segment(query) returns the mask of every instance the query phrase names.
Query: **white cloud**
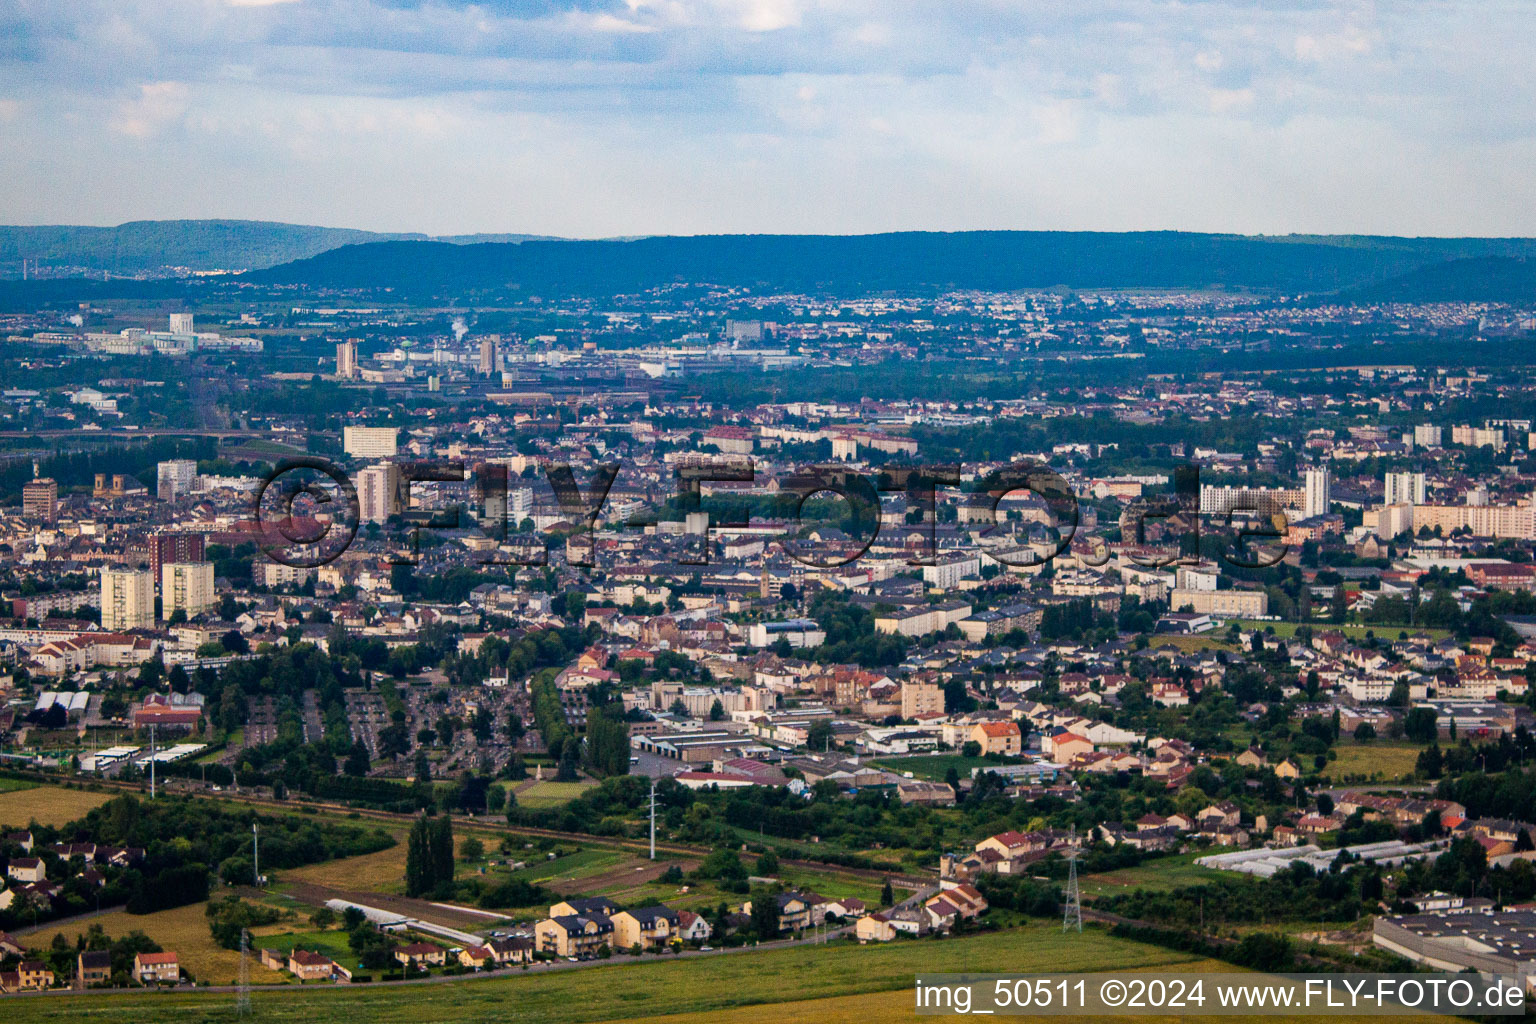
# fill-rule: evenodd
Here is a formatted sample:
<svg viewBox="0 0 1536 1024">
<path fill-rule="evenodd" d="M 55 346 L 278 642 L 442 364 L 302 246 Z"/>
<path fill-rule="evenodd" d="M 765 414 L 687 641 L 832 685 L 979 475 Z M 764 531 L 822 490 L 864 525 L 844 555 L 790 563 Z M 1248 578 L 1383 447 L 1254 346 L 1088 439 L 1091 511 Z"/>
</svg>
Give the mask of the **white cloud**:
<svg viewBox="0 0 1536 1024">
<path fill-rule="evenodd" d="M 1499 0 L 1464 6 L 1436 0 L 1211 0 L 1171 4 L 1157 0 L 645 0 L 518 2 L 483 0 L 335 0 L 235 5 L 228 0 L 24 0 L 0 48 L 7 146 L 0 149 L 0 219 L 121 220 L 131 216 L 256 216 L 430 231 L 511 230 L 603 235 L 692 230 L 870 230 L 906 227 L 1204 227 L 1227 230 L 1536 231 L 1536 181 L 1527 172 L 1536 142 L 1536 108 L 1523 100 L 1536 41 L 1536 4 Z M 97 179 L 91 168 L 118 167 L 123 138 L 153 139 L 180 133 L 197 140 L 195 168 L 171 147 L 142 146 L 131 171 Z"/>
<path fill-rule="evenodd" d="M 138 97 L 121 105 L 117 116 L 112 122 L 112 128 L 121 134 L 142 138 L 156 134 L 169 123 L 179 118 L 186 112 L 188 101 L 188 87 L 183 83 L 172 80 L 141 84 Z"/>
</svg>

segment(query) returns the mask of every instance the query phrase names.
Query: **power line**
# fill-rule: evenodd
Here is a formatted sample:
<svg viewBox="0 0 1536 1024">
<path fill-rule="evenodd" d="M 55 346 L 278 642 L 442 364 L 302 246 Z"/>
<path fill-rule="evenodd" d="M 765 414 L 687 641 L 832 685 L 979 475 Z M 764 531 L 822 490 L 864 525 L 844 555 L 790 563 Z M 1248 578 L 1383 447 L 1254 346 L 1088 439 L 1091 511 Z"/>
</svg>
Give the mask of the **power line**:
<svg viewBox="0 0 1536 1024">
<path fill-rule="evenodd" d="M 1082 910 L 1077 868 L 1078 849 L 1075 845 L 1070 848 L 1067 854 L 1069 872 L 1063 922 L 1063 932 L 1070 931 L 1074 926 L 1078 932 L 1082 932 Z"/>
<path fill-rule="evenodd" d="M 236 1004 L 236 1017 L 241 1018 L 250 1016 L 252 1012 L 250 1002 L 249 931 L 242 927 L 240 942 L 240 960 Z"/>
</svg>

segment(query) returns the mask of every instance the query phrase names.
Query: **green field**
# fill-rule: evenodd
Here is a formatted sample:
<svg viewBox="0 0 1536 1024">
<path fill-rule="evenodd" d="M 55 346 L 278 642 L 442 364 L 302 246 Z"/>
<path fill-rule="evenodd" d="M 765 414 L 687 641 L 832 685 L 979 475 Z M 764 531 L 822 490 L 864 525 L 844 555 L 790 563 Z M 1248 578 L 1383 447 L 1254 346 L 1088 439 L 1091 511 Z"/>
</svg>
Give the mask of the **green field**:
<svg viewBox="0 0 1536 1024">
<path fill-rule="evenodd" d="M 0 793 L 16 792 L 36 788 L 39 784 L 29 780 L 0 777 Z"/>
<path fill-rule="evenodd" d="M 355 955 L 350 950 L 347 933 L 343 930 L 314 930 L 299 932 L 277 932 L 273 934 L 257 934 L 252 937 L 252 949 L 270 949 L 278 951 L 285 956 L 297 948 L 324 953 L 350 969 L 357 966 Z"/>
<path fill-rule="evenodd" d="M 1414 773 L 1418 756 L 1423 748 L 1413 742 L 1384 740 L 1359 743 L 1349 739 L 1342 739 L 1335 748 L 1337 757 L 1323 769 L 1322 774 L 1338 782 L 1359 781 L 1393 782 L 1411 778 Z"/>
<path fill-rule="evenodd" d="M 1309 624 L 1316 635 L 1325 632 L 1339 632 L 1354 640 L 1365 640 L 1367 633 L 1373 633 L 1376 637 L 1388 640 L 1397 640 L 1400 633 L 1405 632 L 1412 636 L 1422 634 L 1434 639 L 1441 639 L 1450 635 L 1450 630 L 1394 625 L 1335 625 L 1330 623 L 1314 622 Z M 1287 638 L 1294 636 L 1299 624 L 1290 622 L 1273 622 L 1235 619 L 1245 632 L 1255 629 L 1267 631 L 1271 626 L 1276 636 Z"/>
<path fill-rule="evenodd" d="M 1084 895 L 1104 895 L 1117 891 L 1138 889 L 1167 890 L 1189 885 L 1213 881 L 1224 873 L 1195 865 L 1194 860 L 1213 851 L 1199 851 L 1156 858 L 1136 867 L 1082 876 L 1081 888 Z"/>
<path fill-rule="evenodd" d="M 998 762 L 979 757 L 967 757 L 957 754 L 938 754 L 926 756 L 915 756 L 882 758 L 871 763 L 880 768 L 897 773 L 911 772 L 915 778 L 932 781 L 944 781 L 950 767 L 954 767 L 961 779 L 969 778 L 973 768 L 997 767 Z"/>
<path fill-rule="evenodd" d="M 543 884 L 567 882 L 587 878 L 613 870 L 632 855 L 620 850 L 601 848 L 585 848 L 551 860 L 545 860 L 529 863 L 527 867 L 511 872 L 513 876 L 531 882 Z"/>
<path fill-rule="evenodd" d="M 519 805 L 531 809 L 545 809 L 564 805 L 596 785 L 592 782 L 564 782 L 540 781 L 524 791 L 514 794 Z"/>
<path fill-rule="evenodd" d="M 1098 929 L 1064 935 L 1057 924 L 1046 924 L 959 939 L 907 941 L 864 948 L 850 942 L 678 960 L 655 960 L 557 972 L 514 972 L 511 977 L 400 987 L 312 987 L 251 994 L 255 1018 L 264 1021 L 401 1024 L 479 1022 L 514 1018 L 521 1024 L 577 1024 L 676 1013 L 706 1014 L 731 1008 L 907 989 L 917 972 L 1065 972 L 1201 964 L 1195 957 L 1107 935 Z M 9 1021 L 89 1021 L 93 1024 L 175 1024 L 236 1019 L 233 994 L 191 994 L 57 997 L 16 1000 L 7 1006 Z"/>
</svg>

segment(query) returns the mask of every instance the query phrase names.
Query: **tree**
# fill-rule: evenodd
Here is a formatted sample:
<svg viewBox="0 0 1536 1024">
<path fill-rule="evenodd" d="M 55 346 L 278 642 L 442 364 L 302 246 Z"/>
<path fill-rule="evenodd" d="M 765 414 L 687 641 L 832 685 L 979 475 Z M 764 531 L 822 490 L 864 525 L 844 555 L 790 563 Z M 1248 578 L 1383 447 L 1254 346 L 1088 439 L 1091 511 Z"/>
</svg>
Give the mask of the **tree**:
<svg viewBox="0 0 1536 1024">
<path fill-rule="evenodd" d="M 1421 743 L 1430 743 L 1437 737 L 1437 714 L 1433 708 L 1416 707 L 1408 711 L 1404 719 L 1404 733 L 1408 738 Z"/>
<path fill-rule="evenodd" d="M 464 840 L 460 847 L 460 857 L 463 861 L 472 862 L 479 860 L 484 854 L 484 844 L 478 837 L 471 835 Z"/>
<path fill-rule="evenodd" d="M 768 850 L 759 856 L 756 864 L 757 874 L 762 877 L 773 877 L 779 872 L 779 859 L 774 851 Z"/>
<path fill-rule="evenodd" d="M 709 717 L 711 721 L 720 721 L 725 718 L 726 713 L 721 700 L 717 697 L 713 703 L 710 710 Z"/>
<path fill-rule="evenodd" d="M 752 929 L 759 939 L 765 941 L 778 938 L 781 924 L 780 913 L 776 893 L 764 890 L 755 893 L 751 903 L 750 921 Z"/>
<path fill-rule="evenodd" d="M 436 883 L 430 848 L 430 835 L 428 821 L 424 815 L 414 823 L 407 839 L 406 882 L 406 894 L 413 897 L 420 896 L 430 892 Z"/>
<path fill-rule="evenodd" d="M 344 773 L 349 776 L 360 777 L 366 776 L 370 767 L 370 761 L 367 746 L 359 739 L 352 746 L 343 768 Z"/>
<path fill-rule="evenodd" d="M 889 907 L 895 904 L 893 888 L 890 879 L 886 878 L 883 884 L 880 898 L 882 906 Z"/>
<path fill-rule="evenodd" d="M 822 719 L 815 722 L 808 728 L 806 746 L 810 751 L 825 751 L 829 749 L 833 738 L 833 734 L 830 721 Z"/>
<path fill-rule="evenodd" d="M 564 746 L 560 758 L 555 781 L 571 782 L 579 780 L 577 749 L 579 745 L 573 736 Z"/>
<path fill-rule="evenodd" d="M 1356 740 L 1362 742 L 1368 742 L 1376 738 L 1376 731 L 1373 724 L 1368 722 L 1363 722 L 1355 728 L 1353 735 Z"/>
</svg>

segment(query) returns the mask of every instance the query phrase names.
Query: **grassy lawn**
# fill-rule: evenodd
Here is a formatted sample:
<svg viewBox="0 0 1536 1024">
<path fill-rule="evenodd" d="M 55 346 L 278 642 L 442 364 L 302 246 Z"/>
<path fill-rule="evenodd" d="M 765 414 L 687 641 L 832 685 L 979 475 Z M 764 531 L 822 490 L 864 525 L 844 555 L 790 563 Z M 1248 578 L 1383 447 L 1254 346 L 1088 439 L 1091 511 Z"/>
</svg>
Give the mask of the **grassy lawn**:
<svg viewBox="0 0 1536 1024">
<path fill-rule="evenodd" d="M 1344 738 L 1336 747 L 1337 758 L 1327 764 L 1322 774 L 1335 781 L 1361 781 L 1393 782 L 1410 778 L 1414 772 L 1418 755 L 1422 749 L 1418 744 L 1406 741 L 1378 740 L 1363 744 Z"/>
<path fill-rule="evenodd" d="M 1063 935 L 1058 925 L 1047 924 L 959 939 L 908 941 L 865 947 L 847 943 L 684 960 L 654 960 L 555 973 L 513 973 L 512 977 L 398 988 L 320 987 L 253 994 L 253 1007 L 259 1020 L 345 1024 L 352 1021 L 449 1024 L 516 1018 L 520 1024 L 570 1024 L 684 1013 L 699 1022 L 724 1020 L 723 1011 L 778 1003 L 775 1013 L 740 1019 L 827 1021 L 804 1003 L 867 993 L 891 993 L 907 1019 L 911 1013 L 910 987 L 917 972 L 1061 972 L 1203 965 L 1192 956 L 1113 937 L 1097 929 Z M 172 1023 L 235 1020 L 232 995 L 192 994 L 28 999 L 7 1007 L 12 1022 L 90 1020 L 94 1024 Z M 870 1020 L 865 1000 L 848 1000 L 846 1005 L 860 1007 L 859 1021 Z"/>
<path fill-rule="evenodd" d="M 1367 633 L 1373 633 L 1377 637 L 1389 640 L 1396 640 L 1401 632 L 1407 632 L 1410 636 L 1422 634 L 1434 639 L 1441 639 L 1451 634 L 1449 630 L 1418 627 L 1383 625 L 1334 625 L 1330 623 L 1315 622 L 1310 624 L 1315 635 L 1325 632 L 1337 631 L 1354 640 L 1364 640 Z M 1295 635 L 1299 624 L 1290 622 L 1267 622 L 1255 620 L 1237 620 L 1245 632 L 1254 629 L 1267 631 L 1272 626 L 1276 636 L 1288 638 Z"/>
<path fill-rule="evenodd" d="M 144 915 L 133 915 L 121 910 L 106 913 L 87 922 L 60 925 L 57 929 L 50 927 L 26 937 L 27 944 L 35 948 L 45 948 L 58 930 L 72 941 L 76 933 L 83 933 L 90 924 L 100 923 L 110 937 L 117 938 L 134 931 L 140 931 L 161 945 L 164 950 L 177 952 L 182 965 L 200 981 L 212 984 L 230 984 L 238 978 L 240 953 L 216 946 L 212 939 L 205 914 L 205 903 L 200 903 Z M 266 984 L 282 982 L 282 976 L 264 967 L 252 956 L 250 977 L 253 983 Z"/>
<path fill-rule="evenodd" d="M 533 809 L 542 809 L 564 805 L 579 796 L 585 791 L 598 785 L 592 781 L 566 782 L 539 781 L 527 790 L 516 794 L 516 799 L 519 805 Z"/>
<path fill-rule="evenodd" d="M 584 848 L 554 859 L 532 862 L 526 867 L 512 873 L 514 877 L 540 884 L 546 884 L 576 881 L 611 871 L 628 859 L 632 859 L 633 855 L 620 850 Z"/>
<path fill-rule="evenodd" d="M 15 792 L 37 788 L 40 784 L 29 780 L 8 778 L 0 777 L 0 793 L 8 793 Z"/>
<path fill-rule="evenodd" d="M 823 896 L 835 899 L 852 897 L 862 900 L 872 908 L 880 904 L 881 884 L 828 872 L 789 867 L 784 867 L 778 876 L 787 887 L 811 890 Z M 898 901 L 908 894 L 908 890 L 897 887 L 893 892 Z"/>
<path fill-rule="evenodd" d="M 1101 895 L 1128 889 L 1170 890 L 1182 886 L 1212 881 L 1223 876 L 1222 872 L 1196 865 L 1193 861 L 1213 851 L 1199 851 L 1162 857 L 1132 868 L 1082 876 L 1080 885 L 1084 895 Z"/>
<path fill-rule="evenodd" d="M 950 767 L 954 767 L 961 779 L 970 778 L 972 768 L 994 767 L 999 763 L 980 757 L 967 757 L 957 754 L 935 754 L 937 755 L 881 758 L 873 763 L 879 767 L 897 773 L 911 772 L 915 778 L 933 781 L 944 781 Z"/>
<path fill-rule="evenodd" d="M 69 789 L 56 786 L 42 785 L 0 792 L 0 824 L 14 828 L 21 828 L 33 822 L 44 825 L 61 826 L 82 817 L 90 810 L 106 802 L 112 794 Z"/>
<path fill-rule="evenodd" d="M 1185 653 L 1190 653 L 1211 650 L 1236 651 L 1238 647 L 1225 639 L 1226 633 L 1220 629 L 1209 633 L 1190 636 L 1166 634 L 1154 634 L 1149 639 L 1149 647 L 1171 647 Z"/>
<path fill-rule="evenodd" d="M 347 933 L 342 930 L 315 930 L 300 932 L 282 931 L 282 925 L 258 929 L 252 940 L 252 949 L 274 949 L 285 956 L 297 948 L 323 953 L 350 968 L 358 967 L 356 957 L 350 950 Z"/>
</svg>

